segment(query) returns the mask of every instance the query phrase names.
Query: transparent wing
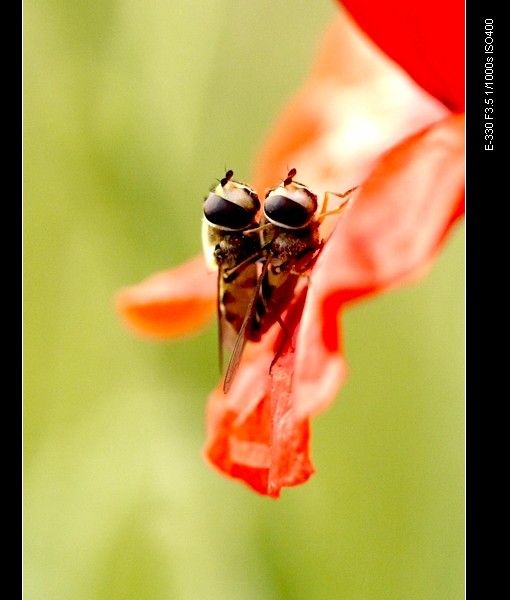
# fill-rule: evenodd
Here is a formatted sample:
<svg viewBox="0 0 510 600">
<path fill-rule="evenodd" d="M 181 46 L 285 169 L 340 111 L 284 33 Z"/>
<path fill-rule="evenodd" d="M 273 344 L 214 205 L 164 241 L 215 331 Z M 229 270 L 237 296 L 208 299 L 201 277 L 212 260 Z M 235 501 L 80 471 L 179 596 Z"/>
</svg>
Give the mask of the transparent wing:
<svg viewBox="0 0 510 600">
<path fill-rule="evenodd" d="M 242 323 L 232 352 L 225 376 L 223 386 L 224 394 L 228 393 L 238 369 L 247 340 L 249 339 L 257 308 L 257 303 L 261 296 L 261 287 L 269 266 L 269 261 L 264 261 L 262 270 L 260 274 Z"/>
<path fill-rule="evenodd" d="M 218 334 L 218 353 L 220 374 L 223 376 L 224 372 L 224 368 L 233 349 L 237 335 L 232 325 L 227 321 L 224 309 L 222 309 L 222 300 L 224 292 L 223 281 L 223 269 L 218 267 L 217 290 L 217 312 Z"/>
</svg>

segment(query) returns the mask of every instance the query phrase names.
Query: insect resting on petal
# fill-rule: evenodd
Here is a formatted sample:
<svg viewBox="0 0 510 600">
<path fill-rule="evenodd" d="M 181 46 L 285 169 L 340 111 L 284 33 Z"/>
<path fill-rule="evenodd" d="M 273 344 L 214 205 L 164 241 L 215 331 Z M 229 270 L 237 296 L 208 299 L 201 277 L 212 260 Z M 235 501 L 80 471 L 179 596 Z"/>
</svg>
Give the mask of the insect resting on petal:
<svg viewBox="0 0 510 600">
<path fill-rule="evenodd" d="M 282 184 L 269 190 L 265 197 L 261 219 L 257 223 L 256 214 L 260 205 L 256 192 L 249 186 L 232 180 L 233 172 L 229 171 L 207 198 L 204 204 L 203 244 L 209 265 L 218 269 L 218 311 L 220 359 L 222 365 L 227 349 L 232 351 L 224 379 L 223 392 L 228 392 L 237 371 L 246 342 L 257 342 L 277 321 L 281 327 L 285 338 L 286 328 L 281 316 L 292 300 L 298 280 L 310 271 L 324 244 L 318 228 L 325 217 L 343 212 L 353 188 L 342 194 L 327 193 L 319 214 L 317 197 L 306 185 L 293 181 L 297 171 L 293 167 Z M 329 194 L 345 200 L 333 210 L 327 210 Z M 232 347 L 232 332 L 237 337 Z M 277 349 L 272 365 L 280 354 Z"/>
<path fill-rule="evenodd" d="M 260 202 L 257 194 L 249 185 L 232 180 L 233 173 L 230 169 L 205 199 L 203 207 L 202 242 L 207 264 L 211 269 L 217 269 L 217 313 L 218 319 L 220 368 L 222 372 L 226 354 L 232 350 L 243 324 L 256 288 L 258 277 L 256 262 L 261 256 L 259 241 L 256 236 L 244 235 L 245 231 L 258 226 L 257 217 L 260 207 Z"/>
</svg>

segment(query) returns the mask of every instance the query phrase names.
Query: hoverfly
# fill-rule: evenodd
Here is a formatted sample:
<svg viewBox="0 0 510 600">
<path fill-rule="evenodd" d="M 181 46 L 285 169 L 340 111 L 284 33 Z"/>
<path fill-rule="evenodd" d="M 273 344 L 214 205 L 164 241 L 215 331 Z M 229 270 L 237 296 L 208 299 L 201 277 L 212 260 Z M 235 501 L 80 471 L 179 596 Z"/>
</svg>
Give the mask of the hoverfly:
<svg viewBox="0 0 510 600">
<path fill-rule="evenodd" d="M 300 278 L 308 273 L 317 259 L 324 243 L 320 233 L 320 223 L 328 216 L 341 213 L 347 206 L 350 194 L 357 188 L 352 188 L 342 194 L 327 192 L 318 215 L 318 198 L 306 185 L 294 181 L 297 169 L 290 169 L 286 179 L 278 186 L 267 191 L 263 205 L 263 213 L 257 228 L 244 230 L 243 234 L 247 237 L 255 233 L 259 234 L 260 251 L 263 264 L 253 295 L 239 333 L 224 380 L 224 392 L 228 391 L 237 370 L 243 349 L 247 340 L 257 341 L 274 323 L 278 322 L 285 334 L 286 330 L 281 315 L 292 300 L 296 286 Z M 344 200 L 333 210 L 326 210 L 330 194 Z M 278 355 L 278 350 L 271 365 L 273 365 Z"/>
<path fill-rule="evenodd" d="M 258 228 L 257 215 L 260 209 L 260 202 L 257 194 L 250 186 L 233 180 L 233 171 L 229 170 L 204 200 L 203 208 L 202 241 L 206 261 L 209 267 L 218 271 L 217 284 L 217 312 L 218 320 L 220 369 L 222 373 L 227 353 L 232 350 L 244 322 L 256 290 L 258 278 L 256 261 L 260 258 L 260 243 L 257 235 L 245 235 L 246 230 Z"/>
</svg>

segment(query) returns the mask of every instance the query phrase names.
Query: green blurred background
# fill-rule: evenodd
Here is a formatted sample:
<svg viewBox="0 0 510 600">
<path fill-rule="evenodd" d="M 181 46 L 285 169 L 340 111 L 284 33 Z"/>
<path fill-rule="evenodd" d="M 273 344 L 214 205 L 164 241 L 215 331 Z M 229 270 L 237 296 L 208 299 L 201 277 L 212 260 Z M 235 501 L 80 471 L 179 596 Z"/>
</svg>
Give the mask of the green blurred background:
<svg viewBox="0 0 510 600">
<path fill-rule="evenodd" d="M 115 291 L 199 253 L 201 200 L 208 187 L 227 165 L 242 179 L 249 179 L 253 158 L 273 120 L 308 71 L 319 37 L 336 10 L 329 0 L 298 4 L 289 0 L 246 2 L 219 0 L 197 3 L 121 0 L 26 0 L 24 4 L 24 310 L 24 587 L 26 600 L 240 600 L 447 600 L 463 598 L 464 470 L 464 227 L 457 228 L 426 281 L 357 305 L 344 316 L 345 344 L 351 374 L 335 405 L 313 423 L 312 456 L 317 472 L 306 485 L 284 491 L 278 502 L 257 496 L 246 487 L 214 473 L 202 460 L 205 399 L 218 379 L 215 324 L 201 335 L 175 343 L 155 343 L 135 338 L 123 328 L 112 308 Z"/>
</svg>

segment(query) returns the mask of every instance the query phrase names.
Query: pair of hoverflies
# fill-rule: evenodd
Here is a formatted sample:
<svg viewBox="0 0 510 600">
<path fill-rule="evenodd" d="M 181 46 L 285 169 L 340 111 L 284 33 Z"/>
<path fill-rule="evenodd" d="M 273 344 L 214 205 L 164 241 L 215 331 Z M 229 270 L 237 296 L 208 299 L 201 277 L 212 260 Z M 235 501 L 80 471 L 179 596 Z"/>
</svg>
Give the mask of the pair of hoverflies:
<svg viewBox="0 0 510 600">
<path fill-rule="evenodd" d="M 202 242 L 208 265 L 218 271 L 217 296 L 220 356 L 220 367 L 223 374 L 226 355 L 231 352 L 224 378 L 223 391 L 227 394 L 237 371 L 243 350 L 247 341 L 257 342 L 277 321 L 286 332 L 281 316 L 289 305 L 300 277 L 307 274 L 313 265 L 324 243 L 319 231 L 320 224 L 326 216 L 341 213 L 346 206 L 353 188 L 342 194 L 332 194 L 343 200 L 334 210 L 327 211 L 328 196 L 333 193 L 326 193 L 320 212 L 317 196 L 305 185 L 294 180 L 296 169 L 292 168 L 282 183 L 268 191 L 262 204 L 252 186 L 233 180 L 233 170 L 228 170 L 225 175 L 206 197 L 203 208 Z"/>
</svg>

